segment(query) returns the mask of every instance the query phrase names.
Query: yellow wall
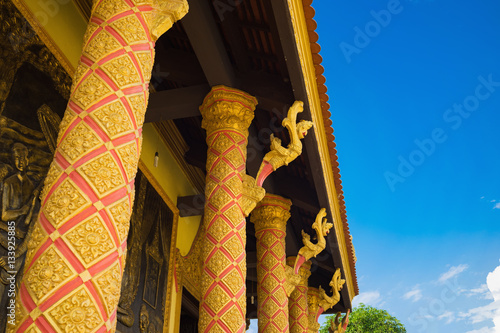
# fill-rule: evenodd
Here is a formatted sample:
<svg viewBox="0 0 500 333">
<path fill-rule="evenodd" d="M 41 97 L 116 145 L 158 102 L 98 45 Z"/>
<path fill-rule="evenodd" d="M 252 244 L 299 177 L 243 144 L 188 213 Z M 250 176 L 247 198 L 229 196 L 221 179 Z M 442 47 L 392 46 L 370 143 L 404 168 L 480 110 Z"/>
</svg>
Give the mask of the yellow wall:
<svg viewBox="0 0 500 333">
<path fill-rule="evenodd" d="M 63 54 L 73 68 L 75 68 L 80 57 L 83 44 L 83 38 L 87 25 L 83 17 L 71 0 L 23 0 L 24 4 L 29 10 L 40 26 L 52 40 L 56 46 Z"/>
<path fill-rule="evenodd" d="M 158 140 L 158 135 L 152 124 L 145 124 L 143 132 L 143 146 L 141 156 L 141 160 L 174 203 L 176 204 L 177 197 L 198 194 L 187 179 L 171 154 L 161 140 Z M 177 236 L 177 246 L 183 255 L 187 254 L 196 235 L 201 219 L 200 215 L 191 217 L 179 217 Z M 157 169 L 153 165 L 155 152 L 158 147 L 159 157 L 159 163 Z"/>
</svg>

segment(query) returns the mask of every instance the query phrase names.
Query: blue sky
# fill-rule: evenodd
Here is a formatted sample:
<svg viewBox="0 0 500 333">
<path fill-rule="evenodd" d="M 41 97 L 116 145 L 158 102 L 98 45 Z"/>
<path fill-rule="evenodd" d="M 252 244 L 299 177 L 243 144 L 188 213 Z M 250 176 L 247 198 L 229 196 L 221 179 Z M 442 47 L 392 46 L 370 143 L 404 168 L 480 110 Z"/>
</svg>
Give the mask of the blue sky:
<svg viewBox="0 0 500 333">
<path fill-rule="evenodd" d="M 315 0 L 314 6 L 331 108 L 349 222 L 358 259 L 357 273 L 361 295 L 354 300 L 386 309 L 404 323 L 409 333 L 418 332 L 488 333 L 500 331 L 500 30 L 500 2 L 492 0 L 475 1 L 415 0 L 387 1 L 369 0 L 337 1 Z"/>
</svg>

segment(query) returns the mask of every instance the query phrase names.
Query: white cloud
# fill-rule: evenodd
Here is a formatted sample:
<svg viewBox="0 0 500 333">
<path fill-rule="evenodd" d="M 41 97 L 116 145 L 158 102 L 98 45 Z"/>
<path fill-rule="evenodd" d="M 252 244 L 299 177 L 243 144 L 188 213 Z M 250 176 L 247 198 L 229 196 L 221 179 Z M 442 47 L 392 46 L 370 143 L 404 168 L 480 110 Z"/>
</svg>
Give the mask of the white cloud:
<svg viewBox="0 0 500 333">
<path fill-rule="evenodd" d="M 500 202 L 499 202 L 495 204 L 493 208 L 494 209 L 500 209 Z"/>
<path fill-rule="evenodd" d="M 474 288 L 469 290 L 465 289 L 461 289 L 459 292 L 461 293 L 459 294 L 463 294 L 468 297 L 473 297 L 473 296 L 477 297 L 477 296 L 481 299 L 493 300 L 493 296 L 489 289 L 487 284 L 486 283 L 481 285 L 477 288 Z"/>
<path fill-rule="evenodd" d="M 476 330 L 474 330 L 466 332 L 467 333 L 496 333 L 495 328 L 493 328 L 483 327 L 483 328 Z"/>
<path fill-rule="evenodd" d="M 458 314 L 459 316 L 465 319 L 469 319 L 473 324 L 491 320 L 493 321 L 494 327 L 492 328 L 484 327 L 478 330 L 471 331 L 466 333 L 500 333 L 500 265 L 495 270 L 487 275 L 487 286 L 493 297 L 493 302 L 485 306 L 474 308 L 465 313 Z"/>
<path fill-rule="evenodd" d="M 469 266 L 465 264 L 461 264 L 457 266 L 451 266 L 449 270 L 441 275 L 438 280 L 439 283 L 443 283 L 452 278 L 456 276 L 467 269 L 468 269 Z"/>
<path fill-rule="evenodd" d="M 402 298 L 411 300 L 412 302 L 416 302 L 420 300 L 422 297 L 422 290 L 418 288 L 418 285 L 417 285 L 410 291 L 409 291 L 402 296 L 404 297 Z"/>
<path fill-rule="evenodd" d="M 446 319 L 446 324 L 449 324 L 455 320 L 455 316 L 453 312 L 449 311 L 447 311 L 445 312 L 439 316 L 438 317 L 439 320 Z"/>
<path fill-rule="evenodd" d="M 353 307 L 357 307 L 360 303 L 362 303 L 366 305 L 370 305 L 375 307 L 379 306 L 383 304 L 380 293 L 379 291 L 366 291 L 368 292 L 363 292 L 361 293 L 353 299 Z"/>
</svg>

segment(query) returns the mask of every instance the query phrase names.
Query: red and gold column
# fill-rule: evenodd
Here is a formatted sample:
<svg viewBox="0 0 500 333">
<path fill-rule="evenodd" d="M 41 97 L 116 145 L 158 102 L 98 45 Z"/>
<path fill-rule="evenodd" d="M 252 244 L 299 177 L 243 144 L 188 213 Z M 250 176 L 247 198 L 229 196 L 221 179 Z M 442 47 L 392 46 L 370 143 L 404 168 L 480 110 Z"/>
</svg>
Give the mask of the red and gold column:
<svg viewBox="0 0 500 333">
<path fill-rule="evenodd" d="M 207 145 L 208 145 L 204 219 L 205 238 L 202 257 L 201 288 L 199 331 L 204 333 L 225 332 L 245 332 L 246 300 L 245 282 L 246 278 L 246 222 L 243 207 L 243 180 L 246 174 L 246 152 L 248 129 L 254 116 L 253 112 L 257 103 L 255 98 L 241 91 L 223 86 L 215 86 L 206 97 L 200 109 L 203 117 L 202 127 L 207 130 Z"/>
<path fill-rule="evenodd" d="M 320 327 L 318 320 L 320 313 L 320 304 L 321 297 L 319 289 L 313 287 L 309 287 L 308 290 L 308 331 L 306 332 L 313 333 L 317 333 Z"/>
<path fill-rule="evenodd" d="M 290 216 L 290 209 L 292 202 L 288 199 L 272 194 L 266 194 L 262 201 L 258 203 L 251 215 L 251 221 L 255 226 L 255 233 L 257 240 L 257 267 L 258 289 L 258 322 L 259 332 L 263 333 L 268 332 L 289 332 L 288 311 L 288 297 L 284 286 L 286 281 L 285 264 L 286 255 L 285 249 L 286 224 Z"/>
<path fill-rule="evenodd" d="M 290 333 L 308 333 L 308 300 L 307 296 L 308 292 L 308 279 L 311 274 L 310 270 L 311 266 L 311 261 L 305 261 L 299 268 L 300 281 L 291 294 L 289 298 L 289 317 Z M 287 257 L 287 265 L 293 268 L 297 257 Z"/>
<path fill-rule="evenodd" d="M 41 198 L 42 206 L 38 221 L 34 224 L 27 254 L 24 274 L 16 304 L 16 321 L 7 327 L 9 332 L 114 332 L 122 274 L 125 264 L 126 243 L 133 200 L 133 190 L 141 144 L 141 134 L 148 97 L 148 86 L 154 59 L 154 41 L 187 13 L 188 8 L 186 0 L 95 0 L 92 15 L 85 35 L 82 55 L 74 76 L 70 99 L 60 128 L 55 156 L 48 173 Z"/>
</svg>

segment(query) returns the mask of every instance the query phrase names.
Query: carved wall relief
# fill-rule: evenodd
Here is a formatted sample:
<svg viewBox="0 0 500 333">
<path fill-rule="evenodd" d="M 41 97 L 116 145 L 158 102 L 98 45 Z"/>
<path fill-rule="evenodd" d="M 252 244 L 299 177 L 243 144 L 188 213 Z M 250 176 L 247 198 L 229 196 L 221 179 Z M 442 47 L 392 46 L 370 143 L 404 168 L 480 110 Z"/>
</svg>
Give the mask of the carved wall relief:
<svg viewBox="0 0 500 333">
<path fill-rule="evenodd" d="M 118 309 L 118 319 L 117 330 L 122 333 L 143 332 L 162 332 L 165 320 L 165 308 L 170 297 L 168 285 L 172 283 L 169 272 L 172 268 L 170 266 L 170 250 L 172 241 L 175 219 L 174 213 L 147 178 L 140 170 L 136 179 L 136 197 L 132 215 L 130 230 L 127 242 L 127 256 L 121 294 Z"/>
</svg>

